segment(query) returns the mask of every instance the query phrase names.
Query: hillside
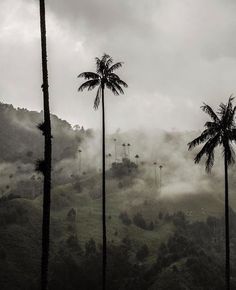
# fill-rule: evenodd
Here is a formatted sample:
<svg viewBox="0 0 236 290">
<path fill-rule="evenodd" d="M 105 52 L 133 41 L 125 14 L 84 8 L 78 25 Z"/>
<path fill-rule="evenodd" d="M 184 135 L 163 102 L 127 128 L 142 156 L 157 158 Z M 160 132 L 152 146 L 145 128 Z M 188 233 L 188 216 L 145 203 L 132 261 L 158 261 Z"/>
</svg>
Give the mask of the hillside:
<svg viewBox="0 0 236 290">
<path fill-rule="evenodd" d="M 28 111 L 27 109 L 15 108 L 11 105 L 0 103 L 0 160 L 3 162 L 13 162 L 20 161 L 24 163 L 33 163 L 36 159 L 41 157 L 43 150 L 43 139 L 40 132 L 37 128 L 37 125 L 41 123 L 43 118 L 42 114 L 34 111 Z M 54 162 L 66 158 L 75 157 L 79 145 L 83 140 L 83 139 L 92 135 L 91 130 L 84 130 L 82 127 L 80 128 L 73 129 L 71 125 L 67 122 L 58 118 L 57 116 L 51 114 L 52 123 L 53 145 L 53 154 Z"/>
<path fill-rule="evenodd" d="M 210 176 L 205 174 L 201 165 L 196 169 L 192 163 L 192 154 L 187 155 L 185 146 L 190 133 L 186 136 L 182 133 L 160 133 L 159 137 L 154 135 L 152 142 L 138 132 L 107 136 L 107 147 L 112 153 L 112 160 L 107 160 L 106 182 L 107 194 L 108 260 L 109 269 L 108 273 L 109 289 L 130 290 L 180 290 L 184 289 L 199 290 L 222 290 L 223 285 L 222 271 L 224 255 L 224 226 L 222 217 L 224 208 L 220 167 L 216 163 L 216 172 Z M 52 115 L 53 133 L 53 184 L 52 189 L 50 283 L 50 290 L 100 289 L 101 269 L 101 201 L 100 140 L 95 131 L 72 127 L 66 122 Z M 24 109 L 16 109 L 10 105 L 0 104 L 0 131 L 0 161 L 1 166 L 0 181 L 0 288 L 15 290 L 38 290 L 40 268 L 42 207 L 42 176 L 34 171 L 35 160 L 41 157 L 43 148 L 42 137 L 35 126 L 41 121 L 41 113 L 31 112 Z M 236 279 L 236 215 L 232 210 L 231 215 L 232 281 L 234 288 Z M 161 188 L 158 174 L 155 179 L 153 163 L 156 144 L 159 159 L 165 163 Z M 113 137 L 119 138 L 118 150 L 119 162 L 114 162 L 113 146 Z M 128 140 L 132 140 L 129 159 L 121 146 Z M 235 169 L 231 170 L 231 197 L 233 197 L 235 180 L 232 176 Z M 139 162 L 132 157 L 136 152 L 140 154 Z M 189 169 L 195 174 L 191 181 L 189 177 Z M 200 269 L 204 269 L 205 274 L 199 275 Z M 82 152 L 78 153 L 79 147 Z"/>
</svg>

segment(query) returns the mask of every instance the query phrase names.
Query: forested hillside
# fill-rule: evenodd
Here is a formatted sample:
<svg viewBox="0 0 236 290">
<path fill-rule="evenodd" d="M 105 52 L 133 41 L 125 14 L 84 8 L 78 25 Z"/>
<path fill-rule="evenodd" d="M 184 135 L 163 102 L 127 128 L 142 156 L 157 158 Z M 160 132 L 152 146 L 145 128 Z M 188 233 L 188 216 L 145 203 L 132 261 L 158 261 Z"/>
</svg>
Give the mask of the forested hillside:
<svg viewBox="0 0 236 290">
<path fill-rule="evenodd" d="M 106 176 L 107 198 L 108 252 L 108 290 L 121 290 L 220 290 L 224 289 L 224 231 L 222 182 L 218 168 L 210 177 L 199 173 L 201 168 L 194 170 L 195 176 L 190 180 L 187 168 L 191 168 L 192 154 L 187 155 L 185 145 L 192 133 L 162 133 L 149 139 L 140 132 L 121 132 L 108 136 Z M 87 290 L 100 289 L 101 281 L 101 179 L 100 138 L 96 132 L 77 127 L 73 129 L 70 124 L 52 115 L 53 141 L 53 173 L 51 229 L 50 290 Z M 36 127 L 42 120 L 41 113 L 28 111 L 24 109 L 15 109 L 12 105 L 0 104 L 0 115 L 0 193 L 0 289 L 31 290 L 39 289 L 41 240 L 42 206 L 42 176 L 35 171 L 35 162 L 43 154 L 43 139 Z M 231 213 L 231 237 L 232 289 L 236 289 L 236 215 L 232 208 Z M 160 184 L 159 173 L 152 163 L 155 157 L 163 160 L 162 184 Z M 114 161 L 114 138 L 120 139 L 117 145 L 117 162 Z M 131 145 L 126 152 L 123 145 L 128 140 Z M 232 176 L 231 185 L 232 196 L 235 180 Z"/>
</svg>

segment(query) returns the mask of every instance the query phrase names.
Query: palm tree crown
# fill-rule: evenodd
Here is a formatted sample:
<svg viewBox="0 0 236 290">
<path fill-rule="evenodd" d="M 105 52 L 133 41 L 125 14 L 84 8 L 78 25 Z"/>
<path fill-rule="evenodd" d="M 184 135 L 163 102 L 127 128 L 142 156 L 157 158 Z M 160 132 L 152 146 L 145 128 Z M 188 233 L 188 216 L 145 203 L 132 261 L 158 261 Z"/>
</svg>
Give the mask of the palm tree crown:
<svg viewBox="0 0 236 290">
<path fill-rule="evenodd" d="M 217 146 L 223 146 L 223 153 L 226 158 L 227 166 L 235 162 L 235 153 L 232 147 L 232 143 L 236 141 L 236 127 L 235 118 L 236 106 L 233 107 L 232 102 L 234 98 L 231 96 L 226 104 L 221 103 L 217 112 L 215 112 L 209 105 L 205 104 L 201 107 L 203 111 L 209 115 L 212 121 L 207 121 L 204 126 L 205 130 L 201 134 L 201 135 L 189 143 L 188 144 L 190 150 L 202 143 L 205 143 L 200 151 L 194 159 L 195 163 L 199 163 L 202 157 L 206 154 L 206 171 L 210 171 L 214 163 L 214 151 Z"/>
<path fill-rule="evenodd" d="M 84 72 L 78 75 L 78 78 L 83 77 L 86 81 L 79 87 L 78 91 L 83 91 L 84 89 L 91 90 L 98 86 L 96 97 L 94 103 L 94 109 L 97 109 L 99 107 L 100 101 L 102 95 L 102 91 L 105 87 L 112 91 L 114 95 L 124 94 L 122 86 L 126 88 L 129 86 L 123 81 L 122 81 L 118 75 L 113 72 L 122 66 L 122 62 L 113 63 L 113 59 L 108 55 L 104 54 L 100 60 L 98 57 L 95 58 L 96 62 L 96 72 Z"/>
</svg>

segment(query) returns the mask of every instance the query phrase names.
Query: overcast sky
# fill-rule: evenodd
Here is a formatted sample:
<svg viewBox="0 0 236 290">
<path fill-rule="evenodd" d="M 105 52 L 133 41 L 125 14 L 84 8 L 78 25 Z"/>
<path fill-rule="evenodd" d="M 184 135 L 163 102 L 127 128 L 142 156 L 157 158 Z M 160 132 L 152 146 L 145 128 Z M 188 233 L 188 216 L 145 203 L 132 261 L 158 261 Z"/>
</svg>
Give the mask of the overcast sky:
<svg viewBox="0 0 236 290">
<path fill-rule="evenodd" d="M 76 78 L 80 72 L 94 69 L 94 56 L 100 56 L 105 52 L 111 55 L 115 61 L 124 61 L 124 65 L 119 74 L 129 85 L 124 96 L 113 96 L 110 92 L 106 92 L 107 110 L 107 122 L 110 132 L 119 128 L 123 130 L 134 128 L 151 128 L 186 130 L 201 128 L 204 115 L 199 108 L 204 101 L 215 107 L 222 101 L 226 101 L 230 94 L 236 92 L 236 0 L 82 0 L 47 0 L 47 20 L 51 111 L 72 123 L 96 128 L 100 126 L 100 110 L 94 113 L 93 106 L 94 92 L 78 93 L 77 89 L 81 81 Z M 0 5 L 0 93 L 1 101 L 34 110 L 42 110 L 39 24 L 38 0 L 1 0 Z"/>
</svg>

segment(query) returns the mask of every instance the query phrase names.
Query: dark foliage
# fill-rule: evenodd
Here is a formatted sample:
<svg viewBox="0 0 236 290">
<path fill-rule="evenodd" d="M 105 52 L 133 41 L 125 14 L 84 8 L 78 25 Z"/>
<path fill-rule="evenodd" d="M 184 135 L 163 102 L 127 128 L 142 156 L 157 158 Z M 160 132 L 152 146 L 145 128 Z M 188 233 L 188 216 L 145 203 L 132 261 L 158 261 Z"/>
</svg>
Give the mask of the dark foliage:
<svg viewBox="0 0 236 290">
<path fill-rule="evenodd" d="M 147 245 L 145 244 L 137 251 L 136 256 L 136 257 L 138 261 L 143 262 L 148 255 L 149 254 L 149 250 Z"/>
<path fill-rule="evenodd" d="M 123 224 L 127 225 L 127 226 L 131 224 L 132 222 L 128 215 L 126 211 L 122 212 L 121 212 L 119 216 L 120 220 L 124 223 Z"/>
</svg>

